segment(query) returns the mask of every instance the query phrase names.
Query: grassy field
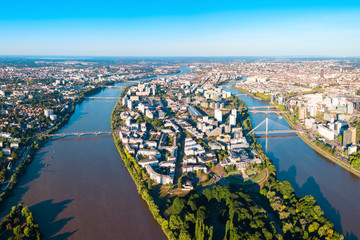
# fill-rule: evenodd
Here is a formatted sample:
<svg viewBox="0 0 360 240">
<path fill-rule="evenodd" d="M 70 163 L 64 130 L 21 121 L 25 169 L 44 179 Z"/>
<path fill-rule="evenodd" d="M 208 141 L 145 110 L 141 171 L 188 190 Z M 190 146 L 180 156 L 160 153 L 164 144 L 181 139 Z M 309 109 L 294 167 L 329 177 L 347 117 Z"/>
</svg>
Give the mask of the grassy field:
<svg viewBox="0 0 360 240">
<path fill-rule="evenodd" d="M 257 174 L 253 177 L 247 179 L 243 179 L 239 173 L 233 172 L 226 177 L 227 180 L 234 183 L 245 184 L 250 184 L 257 183 L 263 180 L 266 176 L 266 171 L 262 171 L 258 173 L 256 171 L 252 170 L 248 170 L 248 171 L 252 171 Z"/>
</svg>

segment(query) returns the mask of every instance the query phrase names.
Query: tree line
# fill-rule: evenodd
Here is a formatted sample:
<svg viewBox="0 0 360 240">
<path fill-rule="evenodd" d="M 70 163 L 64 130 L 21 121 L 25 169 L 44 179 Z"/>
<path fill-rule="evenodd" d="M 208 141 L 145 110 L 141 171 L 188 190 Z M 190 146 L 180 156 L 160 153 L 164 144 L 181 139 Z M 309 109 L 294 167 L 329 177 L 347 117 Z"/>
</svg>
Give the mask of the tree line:
<svg viewBox="0 0 360 240">
<path fill-rule="evenodd" d="M 33 216 L 31 212 L 27 206 L 23 206 L 20 204 L 16 206 L 13 206 L 11 211 L 9 215 L 5 217 L 3 221 L 0 224 L 0 234 L 4 236 L 8 236 L 8 240 L 18 240 L 22 239 L 33 240 L 40 240 L 41 236 L 40 229 Z"/>
</svg>

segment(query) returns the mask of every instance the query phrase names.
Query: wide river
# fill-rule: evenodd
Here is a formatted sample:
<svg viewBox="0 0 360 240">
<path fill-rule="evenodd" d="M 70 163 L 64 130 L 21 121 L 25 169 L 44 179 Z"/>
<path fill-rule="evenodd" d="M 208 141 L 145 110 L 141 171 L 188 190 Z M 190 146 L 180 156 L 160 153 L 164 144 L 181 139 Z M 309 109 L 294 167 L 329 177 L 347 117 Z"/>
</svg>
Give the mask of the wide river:
<svg viewBox="0 0 360 240">
<path fill-rule="evenodd" d="M 273 162 L 277 170 L 278 179 L 282 181 L 286 180 L 290 182 L 298 196 L 313 195 L 327 216 L 334 224 L 336 229 L 344 235 L 346 239 L 360 239 L 360 182 L 359 178 L 318 154 L 310 147 L 302 141 L 302 139 L 296 136 L 287 136 L 289 137 L 268 138 L 267 149 L 266 154 Z M 269 105 L 248 96 L 246 96 L 238 91 L 229 87 L 235 83 L 231 83 L 224 86 L 224 89 L 230 91 L 246 103 L 248 107 Z M 252 115 L 251 119 L 254 127 L 263 121 L 267 116 L 263 114 Z M 269 118 L 286 126 L 289 126 L 286 121 L 274 114 L 268 116 Z M 266 138 L 258 138 L 258 142 L 266 149 Z"/>
<path fill-rule="evenodd" d="M 71 137 L 52 139 L 39 151 L 25 173 L 21 178 L 14 192 L 14 196 L 7 200 L 5 208 L 1 213 L 1 217 L 10 212 L 11 206 L 16 205 L 21 202 L 30 207 L 45 239 L 59 240 L 72 239 L 96 240 L 103 239 L 109 240 L 114 239 L 144 240 L 148 239 L 161 240 L 166 238 L 159 225 L 152 216 L 145 203 L 138 194 L 136 186 L 124 166 L 114 145 L 112 136 L 89 136 Z M 86 100 L 81 104 L 76 106 L 75 112 L 66 126 L 58 132 L 62 133 L 100 131 L 111 131 L 110 123 L 112 111 L 116 104 L 116 100 Z M 105 89 L 94 96 L 101 97 L 119 97 L 122 89 Z M 180 74 L 190 72 L 189 68 L 181 68 Z M 124 86 L 132 83 L 120 83 L 115 86 Z"/>
</svg>

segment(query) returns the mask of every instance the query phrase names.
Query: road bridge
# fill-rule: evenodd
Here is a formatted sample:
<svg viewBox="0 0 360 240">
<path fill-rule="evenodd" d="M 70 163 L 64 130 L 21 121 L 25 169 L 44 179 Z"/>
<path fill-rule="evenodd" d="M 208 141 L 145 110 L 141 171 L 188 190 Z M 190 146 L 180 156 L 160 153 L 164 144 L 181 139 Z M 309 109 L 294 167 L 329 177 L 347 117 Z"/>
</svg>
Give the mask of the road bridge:
<svg viewBox="0 0 360 240">
<path fill-rule="evenodd" d="M 111 89 L 124 89 L 124 86 L 107 86 L 104 88 Z"/>
<path fill-rule="evenodd" d="M 249 110 L 260 109 L 275 109 L 276 108 L 277 110 L 277 106 L 269 105 L 265 106 L 256 106 L 248 107 Z"/>
<path fill-rule="evenodd" d="M 118 97 L 88 97 L 88 99 L 93 100 L 117 100 L 120 98 Z"/>
<path fill-rule="evenodd" d="M 266 113 L 264 114 L 273 113 L 286 113 L 286 111 L 276 110 L 278 109 L 274 109 L 272 110 L 249 110 L 250 113 L 255 113 L 253 114 L 262 113 Z"/>
<path fill-rule="evenodd" d="M 96 135 L 94 136 L 101 135 L 111 135 L 112 133 L 112 131 L 94 131 L 90 132 L 77 132 L 65 133 L 47 134 L 40 135 L 43 137 L 61 137 L 72 136 L 76 136 L 80 137 L 86 135 Z"/>
</svg>

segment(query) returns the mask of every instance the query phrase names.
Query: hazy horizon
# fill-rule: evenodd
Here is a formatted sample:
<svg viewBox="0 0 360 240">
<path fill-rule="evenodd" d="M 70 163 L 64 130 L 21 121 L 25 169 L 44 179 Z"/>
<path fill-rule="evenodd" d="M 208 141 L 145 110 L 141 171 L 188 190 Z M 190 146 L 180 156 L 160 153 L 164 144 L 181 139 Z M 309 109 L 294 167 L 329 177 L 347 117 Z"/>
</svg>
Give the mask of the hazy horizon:
<svg viewBox="0 0 360 240">
<path fill-rule="evenodd" d="M 12 55 L 0 55 L 0 59 L 3 58 L 281 58 L 287 59 L 298 58 L 310 58 L 308 59 L 314 58 L 314 59 L 318 58 L 323 59 L 321 58 L 328 59 L 355 59 L 360 58 L 360 56 L 333 56 L 311 55 L 280 55 L 276 56 L 276 55 L 263 56 L 259 55 L 239 56 L 233 55 L 235 56 L 210 56 L 192 55 L 194 56 L 188 55 L 181 56 L 171 55 L 163 55 L 165 56 L 157 55 L 159 56 L 153 55 L 135 55 L 131 56 L 111 55 L 105 56 L 107 55 L 20 55 L 14 54 Z"/>
</svg>

